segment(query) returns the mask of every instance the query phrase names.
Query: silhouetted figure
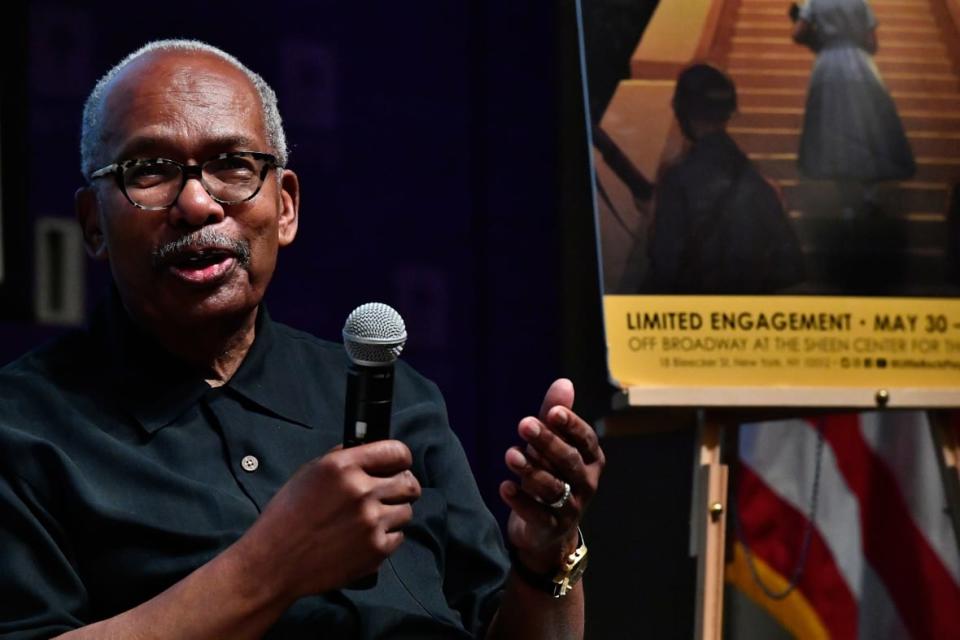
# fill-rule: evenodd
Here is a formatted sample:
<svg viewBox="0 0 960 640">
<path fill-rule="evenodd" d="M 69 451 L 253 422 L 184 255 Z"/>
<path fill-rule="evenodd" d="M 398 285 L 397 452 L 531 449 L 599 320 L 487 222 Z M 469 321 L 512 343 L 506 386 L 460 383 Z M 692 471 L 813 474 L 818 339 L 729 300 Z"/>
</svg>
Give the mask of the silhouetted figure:
<svg viewBox="0 0 960 640">
<path fill-rule="evenodd" d="M 872 10 L 864 0 L 808 0 L 803 6 L 793 10 L 790 15 L 796 20 L 793 37 L 795 41 L 815 51 L 817 56 L 810 79 L 798 160 L 800 169 L 806 177 L 836 181 L 841 197 L 844 217 L 849 217 L 864 206 L 873 208 L 874 184 L 881 181 L 906 179 L 913 176 L 916 169 L 913 155 L 895 106 L 871 57 L 877 50 L 876 21 Z"/>
<path fill-rule="evenodd" d="M 691 146 L 678 162 L 664 170 L 657 185 L 653 236 L 650 250 L 651 270 L 645 291 L 659 293 L 747 294 L 770 293 L 797 283 L 803 279 L 803 259 L 798 242 L 787 217 L 778 191 L 764 179 L 726 131 L 727 123 L 737 107 L 736 89 L 731 79 L 714 67 L 698 63 L 686 69 L 679 75 L 673 100 L 673 109 L 680 127 Z"/>
</svg>

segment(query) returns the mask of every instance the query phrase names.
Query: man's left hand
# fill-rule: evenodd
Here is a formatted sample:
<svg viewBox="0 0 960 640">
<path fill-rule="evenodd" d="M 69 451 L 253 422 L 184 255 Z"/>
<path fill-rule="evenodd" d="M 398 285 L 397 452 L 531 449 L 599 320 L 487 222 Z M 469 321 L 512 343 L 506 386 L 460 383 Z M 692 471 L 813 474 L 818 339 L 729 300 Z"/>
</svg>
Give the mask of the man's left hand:
<svg viewBox="0 0 960 640">
<path fill-rule="evenodd" d="M 507 480 L 500 485 L 500 496 L 512 510 L 508 521 L 507 534 L 521 562 L 534 571 L 545 573 L 557 569 L 578 544 L 578 527 L 587 505 L 596 491 L 605 460 L 595 431 L 573 411 L 574 389 L 570 380 L 560 379 L 552 384 L 545 395 L 538 417 L 528 416 L 518 423 L 518 434 L 526 443 L 526 448 L 512 447 L 505 453 L 507 467 L 518 476 L 517 481 Z M 569 496 L 565 501 L 566 485 L 570 487 Z"/>
</svg>

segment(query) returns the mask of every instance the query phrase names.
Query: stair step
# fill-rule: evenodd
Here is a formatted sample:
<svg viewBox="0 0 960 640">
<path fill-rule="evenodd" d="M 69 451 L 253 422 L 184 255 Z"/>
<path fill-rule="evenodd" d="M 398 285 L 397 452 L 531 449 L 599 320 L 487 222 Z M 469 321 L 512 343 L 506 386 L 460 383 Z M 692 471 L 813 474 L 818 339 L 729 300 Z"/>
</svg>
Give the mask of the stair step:
<svg viewBox="0 0 960 640">
<path fill-rule="evenodd" d="M 794 208 L 788 207 L 788 216 L 793 223 L 808 222 L 831 222 L 841 217 L 839 207 L 835 206 L 829 210 L 817 210 Z M 913 223 L 927 227 L 947 224 L 947 217 L 945 213 L 910 211 L 894 215 L 888 212 L 879 215 L 892 219 L 900 220 L 902 222 Z"/>
<path fill-rule="evenodd" d="M 877 193 L 877 201 L 883 211 L 892 216 L 901 217 L 911 222 L 924 223 L 945 223 L 950 191 L 949 185 L 945 183 L 924 183 L 911 181 L 880 184 Z M 835 185 L 828 181 L 800 179 L 779 181 L 789 210 L 806 211 L 808 215 L 816 215 L 839 210 L 837 191 Z"/>
<path fill-rule="evenodd" d="M 941 30 L 936 24 L 928 25 L 921 25 L 897 24 L 893 19 L 886 23 L 879 23 L 877 29 L 877 39 L 881 48 L 885 47 L 889 40 L 897 40 L 905 42 L 939 40 L 941 36 Z M 737 20 L 733 32 L 733 37 L 762 37 L 784 39 L 792 44 L 793 25 L 788 20 L 778 21 L 756 20 Z"/>
<path fill-rule="evenodd" d="M 801 70 L 809 74 L 812 69 L 814 58 L 813 53 L 805 53 L 799 50 L 795 53 L 760 53 L 732 52 L 726 57 L 730 67 L 741 67 L 748 64 L 752 69 L 778 71 L 788 71 Z M 880 55 L 873 58 L 882 75 L 900 72 L 949 74 L 953 71 L 950 61 L 944 58 L 914 57 L 891 55 Z"/>
<path fill-rule="evenodd" d="M 754 36 L 736 36 L 730 38 L 730 51 L 746 53 L 788 53 L 797 51 L 798 46 L 788 39 L 774 37 Z M 890 39 L 882 43 L 882 51 L 896 56 L 927 57 L 947 59 L 947 50 L 945 45 L 938 40 L 929 41 L 906 42 L 898 39 Z"/>
<path fill-rule="evenodd" d="M 914 24 L 919 26 L 936 25 L 936 21 L 928 7 L 912 7 L 880 6 L 872 5 L 873 10 L 881 26 L 885 22 L 895 22 L 899 24 Z M 787 19 L 786 11 L 781 6 L 773 7 L 746 5 L 741 5 L 737 14 L 737 19 L 753 20 L 758 19 Z"/>
<path fill-rule="evenodd" d="M 742 87 L 738 86 L 738 102 L 741 107 L 784 107 L 803 108 L 806 100 L 806 88 L 772 88 Z M 960 92 L 902 91 L 904 90 L 894 90 L 892 96 L 899 111 L 919 109 L 935 112 L 950 113 L 960 112 Z"/>
<path fill-rule="evenodd" d="M 897 37 L 890 37 L 881 43 L 884 49 L 893 49 L 914 48 L 928 52 L 935 52 L 942 53 L 946 51 L 946 45 L 938 40 L 924 39 L 920 42 L 907 41 Z M 758 44 L 772 46 L 782 46 L 792 49 L 800 47 L 790 39 L 786 39 L 775 35 L 731 35 L 732 44 Z"/>
<path fill-rule="evenodd" d="M 727 71 L 734 80 L 738 88 L 806 88 L 809 82 L 810 74 L 804 70 L 780 70 L 756 69 L 741 67 L 730 67 Z M 883 75 L 884 82 L 890 90 L 922 91 L 943 92 L 960 90 L 960 80 L 951 73 L 921 73 L 895 72 Z"/>
<path fill-rule="evenodd" d="M 774 153 L 795 151 L 798 147 L 801 133 L 801 128 L 746 127 L 738 125 L 729 129 L 730 134 L 746 152 Z M 914 155 L 955 157 L 960 158 L 960 132 L 934 131 L 910 131 L 908 136 Z"/>
<path fill-rule="evenodd" d="M 915 160 L 917 164 L 917 172 L 913 179 L 922 182 L 944 182 L 952 184 L 960 181 L 960 158 L 916 156 Z M 748 155 L 756 164 L 762 174 L 776 180 L 798 180 L 800 176 L 797 164 L 797 155 L 794 151 L 789 153 L 749 153 Z"/>
<path fill-rule="evenodd" d="M 764 127 L 779 128 L 799 128 L 803 126 L 804 108 L 784 107 L 741 107 L 731 122 L 732 126 L 750 128 Z M 920 110 L 900 110 L 899 115 L 908 133 L 912 131 L 926 131 L 933 130 L 953 133 L 960 132 L 960 113 L 952 112 L 940 112 Z"/>
<path fill-rule="evenodd" d="M 779 16 L 754 16 L 740 14 L 733 22 L 735 28 L 766 30 L 781 32 L 792 33 L 794 25 L 784 14 L 783 19 Z M 883 33 L 885 28 L 888 34 L 925 32 L 923 33 L 940 33 L 940 29 L 931 14 L 925 14 L 930 18 L 921 24 L 912 23 L 906 23 L 900 20 L 890 19 L 884 22 L 878 21 L 877 28 L 878 34 Z"/>
<path fill-rule="evenodd" d="M 946 248 L 926 247 L 898 247 L 892 248 L 876 248 L 868 253 L 876 255 L 885 255 L 894 260 L 898 256 L 907 259 L 904 267 L 908 268 L 912 267 L 911 272 L 915 274 L 922 272 L 929 277 L 930 272 L 942 272 L 945 268 L 948 252 Z M 847 246 L 838 246 L 834 243 L 829 241 L 812 241 L 805 243 L 801 241 L 801 248 L 808 261 L 818 261 L 824 259 L 813 257 L 850 251 Z"/>
<path fill-rule="evenodd" d="M 870 6 L 875 9 L 896 7 L 899 8 L 913 8 L 913 9 L 930 11 L 930 5 L 928 0 L 870 0 Z M 784 3 L 780 0 L 741 0 L 740 7 L 779 7 L 785 14 L 786 10 L 782 8 Z"/>
<path fill-rule="evenodd" d="M 923 222 L 912 220 L 890 218 L 884 222 L 897 231 L 896 247 L 900 252 L 915 256 L 944 256 L 947 251 L 947 225 L 946 220 Z M 841 219 L 839 209 L 835 209 L 831 215 L 811 215 L 795 210 L 790 212 L 791 222 L 802 247 L 808 250 L 814 250 L 829 244 L 830 233 Z"/>
</svg>

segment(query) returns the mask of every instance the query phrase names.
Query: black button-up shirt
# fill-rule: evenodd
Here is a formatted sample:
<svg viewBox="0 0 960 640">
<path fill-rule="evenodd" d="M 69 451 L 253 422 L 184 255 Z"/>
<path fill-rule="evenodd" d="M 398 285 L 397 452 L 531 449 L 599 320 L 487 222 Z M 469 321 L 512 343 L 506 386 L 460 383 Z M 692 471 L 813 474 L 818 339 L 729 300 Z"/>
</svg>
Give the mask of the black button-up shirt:
<svg viewBox="0 0 960 640">
<path fill-rule="evenodd" d="M 346 360 L 343 348 L 271 321 L 263 307 L 259 310 L 255 341 L 236 374 L 223 387 L 211 388 L 200 373 L 172 357 L 133 325 L 116 298 L 101 308 L 91 326 L 0 369 L 0 638 L 44 638 L 122 612 L 156 595 L 225 549 L 251 525 L 276 491 L 304 463 L 328 451 L 342 440 Z M 410 446 L 414 458 L 413 471 L 423 488 L 402 546 L 381 567 L 376 587 L 370 590 L 340 590 L 300 600 L 275 625 L 268 638 L 470 637 L 484 628 L 494 610 L 508 568 L 499 529 L 482 502 L 460 444 L 450 430 L 437 387 L 400 362 L 395 383 L 393 435 Z"/>
</svg>

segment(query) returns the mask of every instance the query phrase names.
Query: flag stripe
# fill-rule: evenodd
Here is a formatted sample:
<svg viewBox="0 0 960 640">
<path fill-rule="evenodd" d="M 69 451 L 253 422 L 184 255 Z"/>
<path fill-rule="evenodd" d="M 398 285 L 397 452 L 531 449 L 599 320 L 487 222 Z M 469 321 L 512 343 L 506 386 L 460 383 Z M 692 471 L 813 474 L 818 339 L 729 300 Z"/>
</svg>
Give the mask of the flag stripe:
<svg viewBox="0 0 960 640">
<path fill-rule="evenodd" d="M 738 477 L 738 510 L 743 542 L 757 556 L 782 576 L 789 576 L 797 564 L 807 521 L 806 517 L 775 493 L 749 467 L 743 466 Z M 831 553 L 819 532 L 814 528 L 808 553 L 799 582 L 798 588 L 818 613 L 822 623 L 834 638 L 855 638 L 857 634 L 857 603 L 852 592 L 835 564 Z M 767 606 L 762 600 L 757 602 L 762 606 Z"/>
<path fill-rule="evenodd" d="M 856 626 L 860 638 L 875 640 L 886 638 L 900 640 L 909 636 L 883 583 L 863 557 L 858 499 L 849 489 L 838 467 L 832 447 L 825 441 L 822 453 L 816 525 L 832 555 L 834 562 L 857 601 Z M 741 425 L 739 438 L 741 462 L 754 470 L 771 490 L 804 515 L 809 512 L 815 479 L 818 435 L 815 426 L 804 420 L 797 420 Z"/>
<path fill-rule="evenodd" d="M 894 477 L 882 460 L 873 455 L 859 427 L 859 415 L 832 415 L 824 419 L 824 435 L 834 451 L 840 469 L 849 487 L 859 498 L 864 555 L 885 585 L 896 605 L 904 624 L 912 636 L 918 640 L 950 637 L 960 629 L 960 591 L 914 522 Z"/>
<path fill-rule="evenodd" d="M 949 514 L 946 510 L 946 497 L 939 467 L 933 463 L 939 453 L 935 449 L 927 413 L 923 411 L 899 411 L 895 412 L 870 412 L 861 415 L 861 429 L 864 438 L 874 454 L 883 461 L 894 477 L 917 528 L 934 551 L 954 582 L 960 586 L 960 555 Z"/>
<path fill-rule="evenodd" d="M 817 442 L 817 432 L 809 422 L 799 420 L 741 425 L 739 438 L 741 462 L 748 466 L 779 496 L 801 513 L 806 514 L 810 508 L 815 478 Z M 864 563 L 860 542 L 861 537 L 857 498 L 848 488 L 837 466 L 835 456 L 826 442 L 822 454 L 816 523 L 849 587 L 859 599 Z"/>
</svg>

